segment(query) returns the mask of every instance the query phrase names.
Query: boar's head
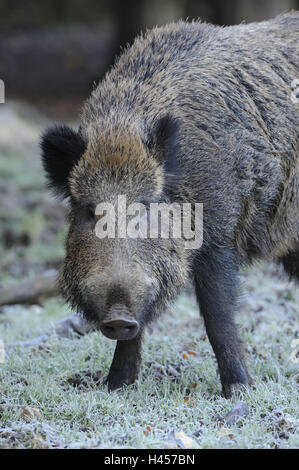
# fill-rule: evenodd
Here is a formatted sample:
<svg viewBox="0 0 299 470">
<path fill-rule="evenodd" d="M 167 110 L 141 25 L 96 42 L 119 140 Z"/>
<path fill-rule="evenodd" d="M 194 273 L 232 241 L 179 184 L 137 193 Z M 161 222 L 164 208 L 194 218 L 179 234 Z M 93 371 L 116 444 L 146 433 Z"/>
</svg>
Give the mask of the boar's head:
<svg viewBox="0 0 299 470">
<path fill-rule="evenodd" d="M 177 122 L 167 115 L 159 119 L 145 138 L 132 128 L 127 129 L 107 127 L 90 131 L 82 130 L 76 132 L 65 126 L 50 128 L 42 137 L 42 160 L 49 184 L 56 192 L 70 201 L 69 230 L 66 242 L 66 254 L 60 274 L 59 281 L 63 296 L 111 339 L 124 340 L 133 338 L 139 330 L 173 299 L 186 280 L 188 269 L 187 254 L 181 239 L 150 238 L 150 236 L 134 238 L 126 236 L 119 236 L 120 230 L 117 225 L 120 218 L 128 223 L 131 218 L 125 213 L 125 206 L 120 207 L 120 195 L 127 206 L 136 203 L 143 203 L 140 218 L 149 221 L 149 205 L 153 203 L 170 202 L 176 190 L 175 183 L 178 179 L 176 160 L 177 135 L 178 129 Z M 96 228 L 106 229 L 111 220 L 111 213 L 98 210 L 104 204 L 115 210 L 115 237 L 98 236 Z"/>
</svg>

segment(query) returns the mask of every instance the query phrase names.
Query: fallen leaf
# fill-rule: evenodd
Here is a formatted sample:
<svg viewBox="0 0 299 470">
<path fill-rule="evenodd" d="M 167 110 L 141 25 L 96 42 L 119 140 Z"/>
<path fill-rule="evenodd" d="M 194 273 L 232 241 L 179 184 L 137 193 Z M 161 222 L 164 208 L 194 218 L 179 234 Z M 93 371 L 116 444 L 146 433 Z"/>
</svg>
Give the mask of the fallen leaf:
<svg viewBox="0 0 299 470">
<path fill-rule="evenodd" d="M 193 439 L 187 435 L 182 430 L 175 432 L 177 431 L 172 430 L 169 434 L 167 439 L 169 443 L 173 442 L 174 443 L 180 448 L 185 449 L 195 449 L 200 447 L 198 443 Z"/>
<path fill-rule="evenodd" d="M 197 355 L 199 354 L 194 351 L 191 350 L 187 352 L 188 354 L 193 356 L 195 357 L 199 356 Z"/>
<path fill-rule="evenodd" d="M 20 417 L 26 421 L 26 422 L 30 422 L 31 420 L 35 418 L 40 420 L 41 418 L 42 420 L 42 416 L 40 412 L 37 408 L 30 407 L 24 406 L 26 407 L 23 407 Z"/>
<path fill-rule="evenodd" d="M 191 356 L 189 355 L 196 357 L 198 356 L 198 352 L 197 354 L 196 352 L 192 350 L 187 350 L 189 351 L 183 351 L 182 353 L 182 357 L 185 359 L 189 357 L 187 356 Z"/>
<path fill-rule="evenodd" d="M 151 431 L 151 427 L 148 425 L 147 425 L 145 430 L 143 430 L 143 434 L 146 435 L 148 435 Z"/>
</svg>

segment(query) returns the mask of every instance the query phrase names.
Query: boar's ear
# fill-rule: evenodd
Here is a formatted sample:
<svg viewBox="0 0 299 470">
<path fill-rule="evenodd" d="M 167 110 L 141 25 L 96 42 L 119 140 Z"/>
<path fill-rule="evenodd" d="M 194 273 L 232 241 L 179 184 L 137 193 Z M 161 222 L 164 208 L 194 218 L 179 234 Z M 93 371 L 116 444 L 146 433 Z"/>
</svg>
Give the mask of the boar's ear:
<svg viewBox="0 0 299 470">
<path fill-rule="evenodd" d="M 86 149 L 86 142 L 82 136 L 67 126 L 55 126 L 46 130 L 41 139 L 42 161 L 49 185 L 56 193 L 65 197 L 70 196 L 69 191 L 68 178 L 71 170 L 75 164 L 79 161 Z"/>
<path fill-rule="evenodd" d="M 177 158 L 177 150 L 178 130 L 179 126 L 178 124 L 178 120 L 170 115 L 166 115 L 161 118 L 158 121 L 155 125 L 151 133 L 150 137 L 148 141 L 148 145 L 149 149 L 153 151 L 157 159 L 163 164 L 166 174 L 168 173 L 173 174 L 177 172 L 178 161 Z"/>
</svg>

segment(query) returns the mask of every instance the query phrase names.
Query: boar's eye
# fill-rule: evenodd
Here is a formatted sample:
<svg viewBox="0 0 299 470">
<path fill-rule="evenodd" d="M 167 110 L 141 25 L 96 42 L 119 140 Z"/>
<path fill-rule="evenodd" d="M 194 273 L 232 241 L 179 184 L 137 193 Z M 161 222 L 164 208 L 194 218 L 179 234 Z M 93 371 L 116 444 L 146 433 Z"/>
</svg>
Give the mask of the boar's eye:
<svg viewBox="0 0 299 470">
<path fill-rule="evenodd" d="M 91 220 L 95 220 L 96 218 L 95 212 L 95 208 L 91 205 L 87 205 L 85 208 L 85 213 L 86 219 Z"/>
<path fill-rule="evenodd" d="M 96 221 L 95 208 L 91 205 L 78 205 L 80 204 L 76 205 L 75 204 L 76 210 L 80 218 L 81 222 L 86 223 L 91 223 Z"/>
</svg>

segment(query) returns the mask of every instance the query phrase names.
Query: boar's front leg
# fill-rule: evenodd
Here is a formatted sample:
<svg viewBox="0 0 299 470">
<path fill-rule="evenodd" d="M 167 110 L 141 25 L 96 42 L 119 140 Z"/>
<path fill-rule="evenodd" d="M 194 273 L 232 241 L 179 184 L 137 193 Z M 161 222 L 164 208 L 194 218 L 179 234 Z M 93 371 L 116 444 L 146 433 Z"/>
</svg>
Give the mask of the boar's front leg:
<svg viewBox="0 0 299 470">
<path fill-rule="evenodd" d="M 207 334 L 217 359 L 224 394 L 227 399 L 232 395 L 233 390 L 238 390 L 240 385 L 247 386 L 251 380 L 247 372 L 245 364 L 243 360 L 241 349 L 241 345 L 237 335 L 236 327 L 233 318 L 237 296 L 237 277 L 238 267 L 234 253 L 227 249 L 221 249 L 217 248 L 197 253 L 194 263 L 194 267 L 193 271 L 195 283 L 195 288 L 201 314 L 204 318 Z"/>
<path fill-rule="evenodd" d="M 136 337 L 131 340 L 123 340 L 117 341 L 117 343 L 112 363 L 108 374 L 107 381 L 109 391 L 112 391 L 133 383 L 138 376 L 141 362 L 141 354 L 142 332 L 139 332 Z"/>
</svg>

